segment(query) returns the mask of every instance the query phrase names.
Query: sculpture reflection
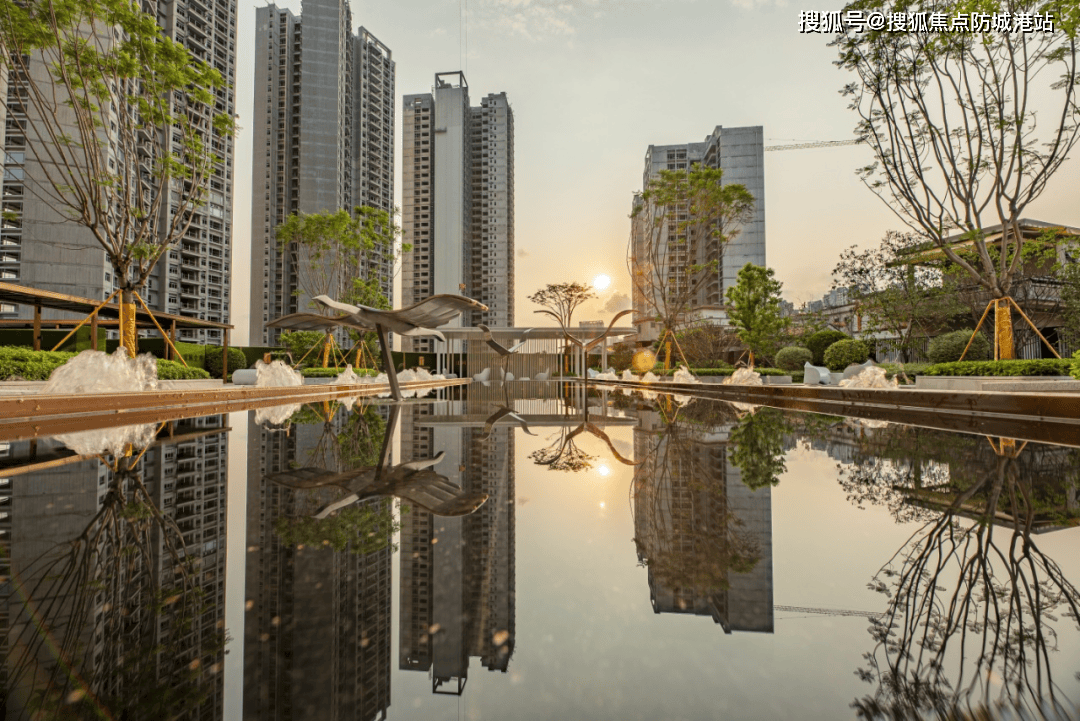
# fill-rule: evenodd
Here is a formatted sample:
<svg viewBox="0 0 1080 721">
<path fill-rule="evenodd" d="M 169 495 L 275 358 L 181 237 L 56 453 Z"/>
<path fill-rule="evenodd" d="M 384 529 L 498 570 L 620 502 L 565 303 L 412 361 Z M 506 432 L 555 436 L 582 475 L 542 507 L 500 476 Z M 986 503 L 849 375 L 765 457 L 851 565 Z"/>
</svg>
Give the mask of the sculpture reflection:
<svg viewBox="0 0 1080 721">
<path fill-rule="evenodd" d="M 1063 574 L 1057 563 L 1040 549 L 1038 531 L 1076 522 L 1075 511 L 1061 513 L 1058 491 L 1063 483 L 1075 489 L 1079 467 L 1076 450 L 1057 448 L 1025 448 L 1007 440 L 968 446 L 966 462 L 949 465 L 949 476 L 933 485 L 922 483 L 901 489 L 908 502 L 933 514 L 876 575 L 870 586 L 888 597 L 885 615 L 872 621 L 871 634 L 876 644 L 857 675 L 877 688 L 852 704 L 860 716 L 893 718 L 927 714 L 975 714 L 981 705 L 1012 707 L 1037 717 L 1055 714 L 1068 716 L 1072 708 L 1056 680 L 1053 665 L 1059 624 L 1080 628 L 1080 592 Z"/>
</svg>

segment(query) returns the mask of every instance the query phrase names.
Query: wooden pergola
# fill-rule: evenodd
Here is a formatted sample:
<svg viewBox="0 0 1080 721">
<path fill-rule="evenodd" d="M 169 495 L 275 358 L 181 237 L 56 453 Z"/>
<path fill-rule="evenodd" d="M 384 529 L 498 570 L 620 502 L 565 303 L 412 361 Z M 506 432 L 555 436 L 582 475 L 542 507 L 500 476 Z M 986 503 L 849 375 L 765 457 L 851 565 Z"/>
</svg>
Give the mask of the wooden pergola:
<svg viewBox="0 0 1080 721">
<path fill-rule="evenodd" d="M 33 350 L 41 350 L 41 332 L 43 328 L 63 329 L 76 327 L 87 322 L 85 317 L 90 316 L 91 349 L 98 350 L 98 327 L 119 326 L 120 310 L 118 303 L 102 303 L 97 300 L 0 282 L 0 302 L 34 307 L 34 319 L 0 319 L 0 327 L 33 328 Z M 136 328 L 153 329 L 168 336 L 168 340 L 175 345 L 178 329 L 222 330 L 222 357 L 223 377 L 228 378 L 228 358 L 229 334 L 234 326 L 185 316 L 136 308 Z M 41 312 L 45 308 L 78 314 L 83 318 L 63 319 L 44 319 Z M 175 360 L 169 343 L 165 343 L 166 359 Z"/>
</svg>

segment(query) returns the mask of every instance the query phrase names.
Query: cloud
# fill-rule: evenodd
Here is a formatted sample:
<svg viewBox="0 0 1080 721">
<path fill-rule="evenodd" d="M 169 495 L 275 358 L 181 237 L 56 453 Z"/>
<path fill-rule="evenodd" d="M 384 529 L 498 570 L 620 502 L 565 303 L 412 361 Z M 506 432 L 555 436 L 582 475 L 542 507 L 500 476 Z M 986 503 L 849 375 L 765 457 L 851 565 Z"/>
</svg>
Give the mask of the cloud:
<svg viewBox="0 0 1080 721">
<path fill-rule="evenodd" d="M 517 258 L 526 258 L 530 256 L 529 252 L 522 248 L 517 248 Z"/>
<path fill-rule="evenodd" d="M 617 292 L 608 299 L 603 308 L 606 312 L 615 313 L 631 308 L 631 299 L 624 293 Z"/>
</svg>

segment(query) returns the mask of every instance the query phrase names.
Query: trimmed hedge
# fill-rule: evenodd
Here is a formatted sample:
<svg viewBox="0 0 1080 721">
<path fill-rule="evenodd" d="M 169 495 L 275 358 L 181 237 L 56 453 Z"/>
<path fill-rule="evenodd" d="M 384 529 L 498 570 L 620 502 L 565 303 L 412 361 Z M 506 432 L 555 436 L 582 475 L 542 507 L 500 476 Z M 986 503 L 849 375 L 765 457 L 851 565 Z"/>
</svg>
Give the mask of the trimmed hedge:
<svg viewBox="0 0 1080 721">
<path fill-rule="evenodd" d="M 20 378 L 30 381 L 46 381 L 52 372 L 78 354 L 69 352 L 36 351 L 26 348 L 17 348 L 0 347 L 0 381 L 13 377 Z M 158 359 L 158 379 L 165 380 L 198 379 L 211 377 L 205 370 L 197 368 L 185 368 L 181 363 Z"/>
<path fill-rule="evenodd" d="M 968 361 L 936 364 L 928 366 L 922 371 L 922 375 L 932 376 L 1067 376 L 1073 368 L 1073 361 L 1066 359 L 1036 359 L 1030 360 Z"/>
<path fill-rule="evenodd" d="M 1071 368 L 1071 374 L 1074 379 L 1080 380 L 1080 351 L 1077 351 L 1073 356 L 1074 361 Z"/>
<path fill-rule="evenodd" d="M 799 346 L 789 346 L 780 350 L 777 354 L 775 360 L 776 365 L 781 369 L 794 371 L 804 369 L 805 363 L 813 361 L 813 353 L 807 348 Z"/>
<path fill-rule="evenodd" d="M 813 355 L 813 365 L 821 366 L 825 364 L 824 355 L 827 349 L 833 344 L 841 340 L 849 339 L 848 335 L 842 332 L 833 330 L 824 330 L 813 334 L 807 340 L 805 346 L 810 350 Z"/>
<path fill-rule="evenodd" d="M 212 378 L 222 378 L 222 348 L 213 346 L 205 346 L 204 366 Z M 232 347 L 228 347 L 228 362 L 230 373 L 235 370 L 247 368 L 248 367 L 245 355 L 240 348 Z"/>
<path fill-rule="evenodd" d="M 848 339 L 846 340 L 839 340 L 829 346 L 824 353 L 824 365 L 832 371 L 842 371 L 850 365 L 864 363 L 869 357 L 869 349 L 865 343 L 859 340 Z"/>
<path fill-rule="evenodd" d="M 186 367 L 178 361 L 171 361 L 162 359 L 158 359 L 157 363 L 159 380 L 177 380 L 200 379 L 209 379 L 210 375 L 207 371 L 201 368 L 193 367 Z"/>
<path fill-rule="evenodd" d="M 1 347 L 0 352 L 0 380 L 6 380 L 13 377 L 31 381 L 47 380 L 52 371 L 77 354 L 72 352 L 34 351 L 30 348 L 16 347 Z"/>
<path fill-rule="evenodd" d="M 973 330 L 958 330 L 935 337 L 929 341 L 927 356 L 933 364 L 958 362 L 968 343 L 971 339 L 971 346 L 965 356 L 965 361 L 977 361 L 989 359 L 991 348 L 990 342 L 983 333 L 979 333 L 972 339 Z"/>
</svg>

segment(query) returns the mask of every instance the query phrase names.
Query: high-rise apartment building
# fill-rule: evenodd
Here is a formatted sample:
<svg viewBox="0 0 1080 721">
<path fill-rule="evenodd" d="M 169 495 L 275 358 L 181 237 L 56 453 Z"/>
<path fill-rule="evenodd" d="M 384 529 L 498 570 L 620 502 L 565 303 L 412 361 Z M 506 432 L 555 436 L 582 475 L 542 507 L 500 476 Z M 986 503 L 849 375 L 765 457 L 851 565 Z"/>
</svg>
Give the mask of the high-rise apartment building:
<svg viewBox="0 0 1080 721">
<path fill-rule="evenodd" d="M 309 308 L 296 258 L 281 251 L 276 240 L 276 227 L 294 213 L 317 213 L 366 206 L 393 213 L 395 63 L 390 50 L 362 26 L 354 34 L 348 0 L 304 0 L 302 18 L 272 4 L 256 9 L 256 50 L 253 164 L 251 291 L 249 339 L 252 344 L 275 342 L 279 331 L 265 328 L 267 321 Z M 392 263 L 381 256 L 368 258 L 363 273 L 379 278 L 382 292 L 393 302 Z"/>
<path fill-rule="evenodd" d="M 63 216 L 34 187 L 35 183 L 49 186 L 28 144 L 36 137 L 22 125 L 25 114 L 14 112 L 7 120 L 4 141 L 3 208 L 5 217 L 0 235 L 0 280 L 71 295 L 105 299 L 118 284 L 104 251 L 87 228 Z M 234 138 L 215 135 L 207 140 L 218 159 L 209 178 L 205 205 L 196 209 L 193 224 L 179 243 L 167 251 L 158 263 L 142 295 L 152 309 L 225 324 L 230 318 Z M 158 0 L 149 4 L 155 8 L 163 33 L 186 47 L 196 59 L 216 67 L 226 82 L 216 90 L 216 112 L 235 113 L 237 0 L 201 0 L 197 2 Z M 183 329 L 178 332 L 182 341 L 221 343 L 221 329 Z M 34 307 L 0 304 L 0 319 L 32 317 Z M 9 108 L 21 108 L 14 84 L 0 89 L 8 96 Z"/>
<path fill-rule="evenodd" d="M 439 293 L 463 294 L 487 305 L 489 312 L 468 314 L 456 322 L 466 327 L 481 322 L 493 327 L 514 326 L 514 114 L 505 93 L 488 94 L 477 107 L 470 106 L 467 82 L 462 72 L 436 74 L 432 93 L 405 96 L 403 103 L 403 153 L 402 232 L 404 242 L 412 244 L 412 251 L 404 255 L 402 267 L 402 306 L 407 306 Z M 404 338 L 405 351 L 431 352 L 435 341 L 430 338 Z"/>
<path fill-rule="evenodd" d="M 690 251 L 687 263 L 719 261 L 717 276 L 699 288 L 691 304 L 694 309 L 712 309 L 717 311 L 725 305 L 725 291 L 736 283 L 738 271 L 748 263 L 764 266 L 766 261 L 764 190 L 763 131 L 762 126 L 735 128 L 717 127 L 701 142 L 660 146 L 650 145 L 646 153 L 642 187 L 647 188 L 651 180 L 660 176 L 660 170 L 689 170 L 695 163 L 707 168 L 723 168 L 723 183 L 742 183 L 755 199 L 752 216 L 730 242 L 712 241 L 707 247 L 669 250 L 666 229 L 656 241 L 661 245 L 663 253 Z M 635 322 L 641 329 L 640 340 L 656 339 L 657 334 L 656 323 L 638 321 L 649 316 L 651 305 L 645 296 L 648 291 L 635 284 L 633 295 Z M 632 221 L 631 238 L 635 258 L 648 258 L 648 236 L 639 215 Z M 634 209 L 642 203 L 640 194 L 635 194 L 633 202 Z"/>
</svg>

